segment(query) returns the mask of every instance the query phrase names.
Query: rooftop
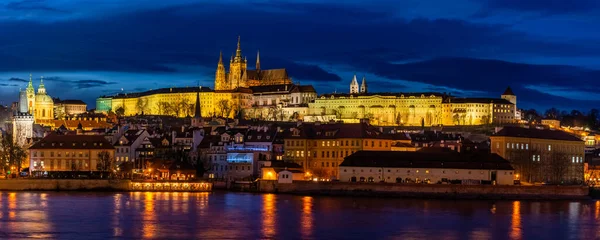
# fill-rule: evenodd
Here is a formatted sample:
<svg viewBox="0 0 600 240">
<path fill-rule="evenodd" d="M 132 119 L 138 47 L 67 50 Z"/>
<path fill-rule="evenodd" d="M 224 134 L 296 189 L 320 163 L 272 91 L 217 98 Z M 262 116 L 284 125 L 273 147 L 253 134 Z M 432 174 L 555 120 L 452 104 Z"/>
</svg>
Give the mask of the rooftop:
<svg viewBox="0 0 600 240">
<path fill-rule="evenodd" d="M 531 128 L 526 128 L 510 126 L 506 126 L 492 136 L 500 136 L 511 137 L 526 138 L 545 139 L 556 140 L 569 141 L 573 141 L 584 142 L 581 138 L 566 132 L 558 130 L 543 129 Z"/>
<path fill-rule="evenodd" d="M 39 149 L 108 149 L 106 150 L 114 149 L 110 142 L 100 135 L 66 135 L 50 134 L 39 141 L 29 148 L 34 150 Z"/>
<path fill-rule="evenodd" d="M 508 170 L 514 170 L 509 162 L 498 155 L 485 152 L 477 152 L 461 153 L 453 151 L 433 151 L 428 151 L 405 152 L 399 151 L 359 151 L 345 158 L 339 167 L 376 167 L 399 168 L 436 168 L 459 169 L 485 169 Z"/>
</svg>

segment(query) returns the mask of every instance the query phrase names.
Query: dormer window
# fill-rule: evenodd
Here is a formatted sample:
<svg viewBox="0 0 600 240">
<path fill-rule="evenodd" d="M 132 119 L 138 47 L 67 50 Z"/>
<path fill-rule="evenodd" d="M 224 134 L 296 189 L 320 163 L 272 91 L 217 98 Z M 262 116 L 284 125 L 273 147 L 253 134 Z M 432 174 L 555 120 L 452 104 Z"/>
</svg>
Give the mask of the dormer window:
<svg viewBox="0 0 600 240">
<path fill-rule="evenodd" d="M 75 146 L 75 143 L 72 143 L 72 146 Z"/>
<path fill-rule="evenodd" d="M 262 136 L 258 136 L 257 139 L 260 140 Z"/>
<path fill-rule="evenodd" d="M 251 140 L 252 138 L 251 134 L 249 137 L 248 135 L 248 139 Z"/>
<path fill-rule="evenodd" d="M 55 146 L 55 143 L 52 143 L 52 146 Z"/>
<path fill-rule="evenodd" d="M 270 139 L 270 136 L 266 136 L 266 139 Z"/>
<path fill-rule="evenodd" d="M 63 146 L 63 143 L 59 143 L 59 146 Z"/>
<path fill-rule="evenodd" d="M 44 145 L 44 143 L 41 143 L 42 148 Z"/>
<path fill-rule="evenodd" d="M 85 141 L 83 144 L 82 142 L 83 146 L 87 146 L 86 145 Z"/>
</svg>

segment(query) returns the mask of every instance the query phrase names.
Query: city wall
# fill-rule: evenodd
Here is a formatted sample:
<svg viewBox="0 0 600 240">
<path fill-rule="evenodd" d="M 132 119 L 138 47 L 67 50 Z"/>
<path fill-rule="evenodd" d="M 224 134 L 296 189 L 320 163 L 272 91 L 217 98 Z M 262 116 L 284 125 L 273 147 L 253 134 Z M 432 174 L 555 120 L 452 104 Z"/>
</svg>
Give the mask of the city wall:
<svg viewBox="0 0 600 240">
<path fill-rule="evenodd" d="M 7 180 L 0 180 L 0 191 L 189 191 L 193 192 L 206 191 L 212 191 L 212 183 L 194 183 L 178 182 L 174 183 L 160 182 L 133 182 L 129 180 L 112 180 L 90 179 L 9 179 Z"/>
<path fill-rule="evenodd" d="M 582 186 L 503 186 L 481 185 L 456 185 L 434 184 L 407 184 L 385 183 L 361 183 L 339 182 L 321 182 L 301 181 L 288 184 L 279 184 L 275 181 L 260 181 L 259 186 L 259 190 L 263 192 L 299 194 L 306 195 L 321 195 L 393 197 L 436 198 L 461 199 L 529 199 L 533 200 L 538 199 L 542 200 L 547 199 L 589 199 L 589 188 Z"/>
</svg>

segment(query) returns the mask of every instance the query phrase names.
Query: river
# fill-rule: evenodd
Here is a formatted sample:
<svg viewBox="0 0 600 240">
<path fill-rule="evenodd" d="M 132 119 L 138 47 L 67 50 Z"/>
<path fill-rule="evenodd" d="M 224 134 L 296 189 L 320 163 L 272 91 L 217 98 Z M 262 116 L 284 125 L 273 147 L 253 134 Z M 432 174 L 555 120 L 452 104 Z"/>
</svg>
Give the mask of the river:
<svg viewBox="0 0 600 240">
<path fill-rule="evenodd" d="M 209 193 L 100 193 L 78 192 L 0 192 L 0 239 L 40 238 L 45 239 L 105 239 L 109 238 L 130 239 L 450 239 L 600 239 L 600 201 L 498 201 L 464 200 L 379 199 L 341 197 L 329 197 L 217 192 Z"/>
</svg>

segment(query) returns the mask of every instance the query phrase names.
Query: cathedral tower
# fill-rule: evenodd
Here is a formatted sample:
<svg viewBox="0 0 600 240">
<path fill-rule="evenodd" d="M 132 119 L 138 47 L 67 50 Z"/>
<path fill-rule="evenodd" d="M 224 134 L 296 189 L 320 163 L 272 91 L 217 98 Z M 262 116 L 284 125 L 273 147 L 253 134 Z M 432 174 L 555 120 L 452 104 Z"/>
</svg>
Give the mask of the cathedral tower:
<svg viewBox="0 0 600 240">
<path fill-rule="evenodd" d="M 256 69 L 259 73 L 260 69 L 260 58 L 259 51 L 257 51 L 257 56 L 256 65 Z"/>
<path fill-rule="evenodd" d="M 238 35 L 238 40 L 236 52 L 235 57 L 234 56 L 230 62 L 229 75 L 229 83 L 231 84 L 230 89 L 234 89 L 244 85 L 246 84 L 242 82 L 242 76 L 244 72 L 245 72 L 247 67 L 247 63 L 246 59 L 242 57 L 240 38 Z"/>
<path fill-rule="evenodd" d="M 353 77 L 353 78 L 350 85 L 350 94 L 355 94 L 359 93 L 359 86 L 357 81 L 356 74 Z"/>
<path fill-rule="evenodd" d="M 366 81 L 366 77 L 363 76 L 362 82 L 360 88 L 360 93 L 366 94 L 368 91 L 368 89 Z"/>
<path fill-rule="evenodd" d="M 220 52 L 220 55 L 218 64 L 215 77 L 215 90 L 224 90 L 229 89 L 226 77 L 226 73 L 222 58 L 222 52 Z"/>
</svg>

